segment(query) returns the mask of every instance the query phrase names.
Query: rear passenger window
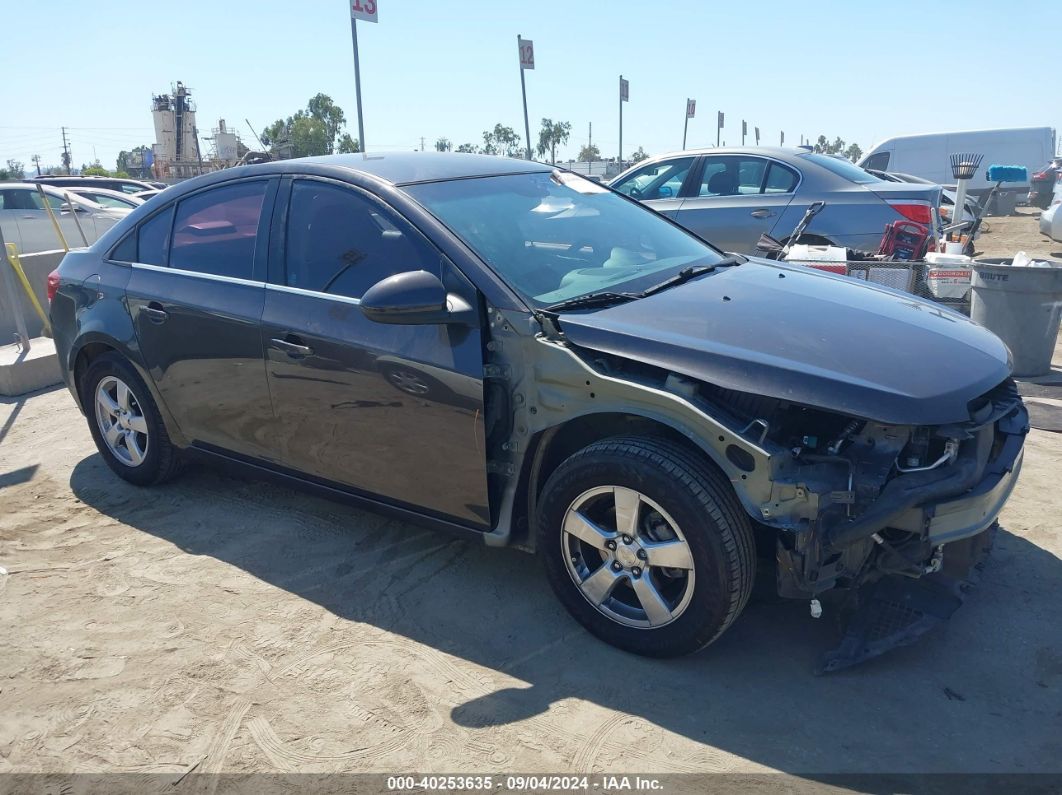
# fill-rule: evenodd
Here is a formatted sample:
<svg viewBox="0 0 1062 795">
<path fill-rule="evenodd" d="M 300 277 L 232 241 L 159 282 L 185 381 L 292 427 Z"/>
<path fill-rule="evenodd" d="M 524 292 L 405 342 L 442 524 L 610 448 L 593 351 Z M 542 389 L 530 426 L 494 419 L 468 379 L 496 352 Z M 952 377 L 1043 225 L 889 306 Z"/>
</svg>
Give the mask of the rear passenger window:
<svg viewBox="0 0 1062 795">
<path fill-rule="evenodd" d="M 172 206 L 152 217 L 140 226 L 137 237 L 137 248 L 136 261 L 141 263 L 162 266 L 167 265 L 167 256 L 174 212 Z"/>
<path fill-rule="evenodd" d="M 794 190 L 798 181 L 797 175 L 792 171 L 777 163 L 772 162 L 769 170 L 764 192 L 767 193 L 788 193 Z"/>
<path fill-rule="evenodd" d="M 286 240 L 285 284 L 292 287 L 355 298 L 360 298 L 367 289 L 386 277 L 407 271 L 426 270 L 438 274 L 440 258 L 425 241 L 403 230 L 404 226 L 392 215 L 368 199 L 349 189 L 311 180 L 297 180 L 292 186 Z"/>
<path fill-rule="evenodd" d="M 211 189 L 179 202 L 173 227 L 173 238 L 168 265 L 174 268 L 228 277 L 246 279 L 252 278 L 256 238 L 267 184 L 264 180 L 227 185 Z"/>
</svg>

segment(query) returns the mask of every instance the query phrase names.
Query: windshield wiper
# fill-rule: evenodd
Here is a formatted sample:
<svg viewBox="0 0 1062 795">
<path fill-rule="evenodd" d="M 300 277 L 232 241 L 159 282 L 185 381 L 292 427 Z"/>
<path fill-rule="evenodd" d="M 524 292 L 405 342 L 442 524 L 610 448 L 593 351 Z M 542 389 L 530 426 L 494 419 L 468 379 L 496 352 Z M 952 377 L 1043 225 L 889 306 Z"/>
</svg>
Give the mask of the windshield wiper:
<svg viewBox="0 0 1062 795">
<path fill-rule="evenodd" d="M 566 310 L 603 307 L 636 299 L 642 297 L 640 293 L 631 293 L 608 291 L 593 292 L 559 302 L 546 307 L 542 310 L 550 313 Z"/>
<path fill-rule="evenodd" d="M 746 259 L 735 257 L 727 257 L 711 265 L 691 266 L 683 269 L 673 276 L 640 292 L 637 297 L 646 297 L 686 282 L 701 275 L 711 272 L 721 267 L 728 267 L 740 264 Z"/>
</svg>

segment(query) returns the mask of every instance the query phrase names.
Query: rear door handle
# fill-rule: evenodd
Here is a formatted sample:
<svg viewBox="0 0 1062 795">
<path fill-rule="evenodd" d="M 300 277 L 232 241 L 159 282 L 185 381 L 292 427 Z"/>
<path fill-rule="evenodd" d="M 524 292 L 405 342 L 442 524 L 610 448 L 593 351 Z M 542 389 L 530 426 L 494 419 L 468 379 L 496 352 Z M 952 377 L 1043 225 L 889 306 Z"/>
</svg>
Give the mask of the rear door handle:
<svg viewBox="0 0 1062 795">
<path fill-rule="evenodd" d="M 151 322 L 158 324 L 165 322 L 168 318 L 168 314 L 158 302 L 152 302 L 141 309 Z"/>
<path fill-rule="evenodd" d="M 274 338 L 270 340 L 270 347 L 285 353 L 291 357 L 298 358 L 313 355 L 313 350 L 308 346 L 304 345 L 295 337 L 289 335 L 289 339 L 280 339 Z"/>
<path fill-rule="evenodd" d="M 769 209 L 761 208 L 762 209 L 757 209 L 751 212 L 751 216 L 757 218 L 763 218 L 772 217 L 776 214 Z"/>
</svg>

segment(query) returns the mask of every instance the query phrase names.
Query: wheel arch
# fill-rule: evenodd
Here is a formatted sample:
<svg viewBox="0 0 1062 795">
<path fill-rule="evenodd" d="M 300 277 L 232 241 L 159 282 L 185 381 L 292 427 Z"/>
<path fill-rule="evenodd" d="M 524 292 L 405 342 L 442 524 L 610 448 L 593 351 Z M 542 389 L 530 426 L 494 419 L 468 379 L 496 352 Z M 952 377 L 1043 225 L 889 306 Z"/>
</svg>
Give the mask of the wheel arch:
<svg viewBox="0 0 1062 795">
<path fill-rule="evenodd" d="M 619 436 L 637 436 L 666 440 L 704 459 L 708 465 L 719 471 L 729 483 L 729 478 L 716 459 L 717 451 L 705 444 L 699 443 L 681 427 L 666 420 L 631 412 L 604 411 L 581 414 L 536 433 L 529 442 L 525 455 L 513 507 L 512 527 L 517 529 L 514 544 L 534 551 L 534 534 L 531 527 L 531 518 L 536 514 L 539 497 L 548 478 L 564 460 L 579 450 L 602 439 Z"/>
<path fill-rule="evenodd" d="M 161 416 L 172 441 L 182 447 L 188 445 L 157 389 L 153 378 L 136 355 L 116 339 L 97 333 L 87 333 L 77 340 L 70 350 L 68 357 L 68 366 L 71 376 L 74 396 L 82 413 L 88 413 L 84 401 L 82 379 L 94 360 L 108 353 L 113 353 L 119 356 L 135 370 L 145 384 Z"/>
</svg>

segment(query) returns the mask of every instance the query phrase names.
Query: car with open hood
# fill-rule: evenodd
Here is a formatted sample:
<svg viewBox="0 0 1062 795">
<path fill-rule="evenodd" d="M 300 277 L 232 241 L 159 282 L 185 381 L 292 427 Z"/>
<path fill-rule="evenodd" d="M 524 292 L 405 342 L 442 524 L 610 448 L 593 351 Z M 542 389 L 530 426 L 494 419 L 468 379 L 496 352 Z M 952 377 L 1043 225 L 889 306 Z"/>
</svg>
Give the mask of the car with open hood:
<svg viewBox="0 0 1062 795">
<path fill-rule="evenodd" d="M 589 631 L 622 649 L 660 657 L 695 651 L 715 640 L 742 612 L 758 574 L 784 597 L 806 600 L 816 616 L 833 595 L 859 603 L 847 636 L 823 667 L 839 668 L 909 640 L 954 610 L 1019 474 L 1028 418 L 1010 375 L 1010 356 L 999 338 L 957 313 L 905 294 L 793 265 L 726 255 L 669 220 L 605 186 L 541 164 L 464 153 L 371 153 L 285 161 L 235 168 L 184 182 L 136 209 L 87 251 L 69 253 L 50 280 L 51 316 L 61 369 L 104 460 L 119 477 L 146 487 L 172 478 L 191 457 L 221 460 L 490 544 L 537 551 L 558 598 Z"/>
</svg>

